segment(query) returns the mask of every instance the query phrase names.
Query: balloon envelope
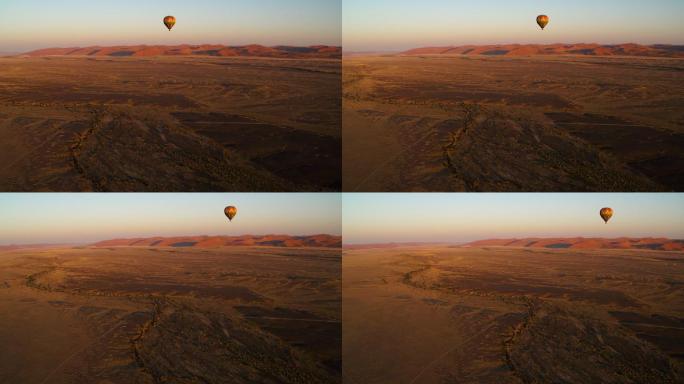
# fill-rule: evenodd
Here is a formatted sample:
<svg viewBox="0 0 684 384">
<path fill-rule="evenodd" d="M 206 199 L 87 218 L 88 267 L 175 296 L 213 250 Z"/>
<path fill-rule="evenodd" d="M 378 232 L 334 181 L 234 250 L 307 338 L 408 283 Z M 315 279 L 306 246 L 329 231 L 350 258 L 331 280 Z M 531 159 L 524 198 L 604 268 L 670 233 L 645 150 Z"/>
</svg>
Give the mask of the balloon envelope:
<svg viewBox="0 0 684 384">
<path fill-rule="evenodd" d="M 229 206 L 224 209 L 224 213 L 228 218 L 231 222 L 237 213 L 237 208 L 233 206 Z"/>
<path fill-rule="evenodd" d="M 609 208 L 602 208 L 600 211 L 600 215 L 607 225 L 607 222 L 612 218 L 613 214 L 613 209 Z"/>
<path fill-rule="evenodd" d="M 537 18 L 537 23 L 541 28 L 542 30 L 548 25 L 549 21 L 549 17 L 545 15 L 539 15 Z"/>
<path fill-rule="evenodd" d="M 176 23 L 176 18 L 173 16 L 166 16 L 163 21 L 166 27 L 167 27 L 170 32 Z"/>
</svg>

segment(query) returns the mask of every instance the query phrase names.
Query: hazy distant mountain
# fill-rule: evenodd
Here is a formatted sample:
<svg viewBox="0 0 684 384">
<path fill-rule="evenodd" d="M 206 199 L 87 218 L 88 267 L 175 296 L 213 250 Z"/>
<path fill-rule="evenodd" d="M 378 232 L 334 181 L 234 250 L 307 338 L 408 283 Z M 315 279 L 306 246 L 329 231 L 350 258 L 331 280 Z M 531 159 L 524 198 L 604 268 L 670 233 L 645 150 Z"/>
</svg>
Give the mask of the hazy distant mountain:
<svg viewBox="0 0 684 384">
<path fill-rule="evenodd" d="M 614 239 L 596 238 L 578 238 L 534 238 L 512 239 L 495 239 L 476 241 L 465 245 L 474 247 L 491 246 L 516 247 L 560 249 L 574 248 L 572 249 L 645 249 L 656 250 L 679 251 L 684 250 L 684 240 L 675 240 L 664 238 L 618 238 Z"/>
<path fill-rule="evenodd" d="M 336 248 L 341 247 L 341 237 L 337 236 L 321 234 L 321 235 L 302 236 L 274 235 L 255 236 L 251 235 L 235 236 L 194 236 L 172 237 L 161 237 L 105 240 L 92 245 L 96 247 L 126 247 L 130 246 L 147 247 L 193 247 L 200 248 L 230 246 L 264 246 L 287 247 L 313 247 Z"/>
<path fill-rule="evenodd" d="M 507 56 L 550 55 L 576 55 L 599 56 L 636 56 L 659 57 L 684 57 L 684 45 L 642 45 L 629 43 L 616 45 L 584 44 L 560 44 L 542 45 L 530 44 L 522 45 L 518 44 L 498 45 L 475 45 L 440 47 L 428 47 L 412 49 L 400 54 L 404 55 L 474 55 Z"/>
<path fill-rule="evenodd" d="M 67 48 L 55 48 L 41 49 L 23 54 L 34 57 L 49 56 L 84 56 L 133 57 L 170 56 L 202 56 L 235 57 L 239 56 L 252 57 L 297 58 L 340 58 L 342 53 L 341 47 L 320 45 L 307 47 L 281 46 L 267 47 L 260 45 L 233 46 L 215 45 L 189 45 L 185 44 L 176 46 L 148 45 L 101 47 L 100 46 Z"/>
</svg>

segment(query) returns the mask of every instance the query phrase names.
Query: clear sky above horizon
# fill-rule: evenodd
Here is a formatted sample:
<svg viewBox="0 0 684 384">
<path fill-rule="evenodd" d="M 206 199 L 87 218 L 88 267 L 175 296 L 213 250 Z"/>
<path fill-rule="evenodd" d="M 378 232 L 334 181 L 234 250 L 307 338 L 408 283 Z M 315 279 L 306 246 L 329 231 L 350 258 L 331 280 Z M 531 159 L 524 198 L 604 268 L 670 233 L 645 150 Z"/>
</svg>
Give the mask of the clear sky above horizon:
<svg viewBox="0 0 684 384">
<path fill-rule="evenodd" d="M 333 0 L 121 0 L 1 0 L 0 5 L 0 52 L 22 52 L 40 48 L 102 45 L 164 44 L 169 45 L 185 43 L 196 44 L 210 43 L 232 45 L 250 44 L 307 46 L 316 44 L 341 45 L 341 0 Z M 179 20 L 172 32 L 168 32 L 161 20 L 168 15 L 173 15 Z"/>
<path fill-rule="evenodd" d="M 93 242 L 104 239 L 190 235 L 223 235 L 227 236 L 249 234 L 257 235 L 272 234 L 307 235 L 318 234 L 341 235 L 341 195 L 331 193 L 291 193 L 269 194 L 262 193 L 180 194 L 157 194 L 153 193 L 135 194 L 43 194 L 17 193 L 13 194 L 0 194 L 0 245 L 18 244 L 65 243 L 73 244 Z M 222 212 L 227 205 L 235 205 L 238 209 L 238 215 L 231 224 Z"/>
<path fill-rule="evenodd" d="M 572 0 L 521 0 L 517 1 L 501 0 L 468 1 L 464 0 L 344 0 L 343 19 L 343 42 L 345 51 L 392 51 L 429 46 L 465 45 L 520 43 L 599 43 L 684 44 L 684 0 Z M 543 32 L 535 23 L 538 14 L 547 14 L 550 18 L 550 25 Z"/>
<path fill-rule="evenodd" d="M 343 199 L 343 243 L 348 244 L 358 244 L 400 242 L 461 242 L 497 238 L 554 237 L 664 237 L 684 240 L 684 194 L 564 194 L 558 193 L 536 194 L 472 194 L 434 194 L 422 193 L 400 194 L 381 194 L 344 194 Z M 616 211 L 613 218 L 606 226 L 598 213 L 602 207 L 611 207 Z"/>
</svg>

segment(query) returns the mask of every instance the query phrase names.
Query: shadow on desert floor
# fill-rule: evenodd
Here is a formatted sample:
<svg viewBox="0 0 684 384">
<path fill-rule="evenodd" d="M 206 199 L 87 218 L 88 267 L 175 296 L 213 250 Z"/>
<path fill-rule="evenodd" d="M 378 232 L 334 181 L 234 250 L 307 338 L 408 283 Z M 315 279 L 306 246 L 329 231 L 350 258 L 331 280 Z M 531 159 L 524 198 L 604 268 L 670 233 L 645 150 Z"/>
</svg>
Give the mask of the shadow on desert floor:
<svg viewBox="0 0 684 384">
<path fill-rule="evenodd" d="M 232 247 L 228 248 L 82 247 L 13 250 L 0 253 L 0 341 L 4 347 L 0 353 L 0 381 L 30 383 L 159 382 L 163 381 L 216 383 L 225 382 L 339 383 L 341 372 L 340 250 L 331 248 Z"/>
<path fill-rule="evenodd" d="M 551 191 L 678 191 L 684 189 L 684 158 L 680 149 L 684 141 L 684 116 L 680 95 L 684 87 L 681 76 L 684 65 L 682 59 L 654 58 L 551 56 L 524 57 L 401 55 L 345 58 L 343 81 L 344 191 Z"/>
<path fill-rule="evenodd" d="M 545 249 L 494 247 L 413 246 L 391 248 L 345 250 L 343 258 L 343 320 L 345 325 L 343 338 L 344 380 L 353 383 L 440 383 L 457 379 L 462 383 L 602 382 L 678 383 L 684 373 L 684 293 L 683 254 L 679 252 L 640 250 Z"/>
</svg>

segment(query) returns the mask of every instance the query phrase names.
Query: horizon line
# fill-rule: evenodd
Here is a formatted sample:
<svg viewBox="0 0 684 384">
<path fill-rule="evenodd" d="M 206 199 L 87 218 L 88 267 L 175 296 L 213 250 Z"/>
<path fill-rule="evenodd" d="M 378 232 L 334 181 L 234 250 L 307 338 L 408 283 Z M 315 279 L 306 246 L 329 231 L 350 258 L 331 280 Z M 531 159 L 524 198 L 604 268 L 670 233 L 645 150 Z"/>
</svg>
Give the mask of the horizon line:
<svg viewBox="0 0 684 384">
<path fill-rule="evenodd" d="M 345 242 L 343 237 L 343 246 L 361 246 L 384 245 L 399 245 L 412 244 L 421 245 L 451 244 L 453 245 L 458 244 L 465 245 L 471 243 L 483 241 L 508 241 L 534 239 L 542 240 L 555 239 L 580 239 L 589 240 L 593 239 L 614 240 L 626 239 L 635 240 L 658 239 L 663 239 L 673 241 L 684 241 L 684 238 L 681 239 L 664 236 L 660 237 L 652 236 L 629 236 L 607 237 L 566 236 L 534 237 L 536 236 L 526 236 L 524 237 L 509 237 L 479 238 L 474 240 L 450 241 L 445 240 L 441 241 L 437 240 L 433 241 L 397 241 L 375 242 Z"/>
<path fill-rule="evenodd" d="M 150 43 L 152 42 L 141 43 L 129 42 L 131 43 L 111 44 L 98 44 L 98 43 L 82 45 L 62 46 L 57 45 L 43 46 L 18 50 L 2 51 L 1 53 L 13 53 L 17 54 L 49 49 L 72 49 L 95 48 L 130 47 L 136 46 L 143 47 L 165 47 L 188 46 L 212 46 L 237 47 L 258 46 L 270 48 L 283 47 L 307 48 L 320 46 L 325 47 L 343 48 L 343 45 L 321 43 L 299 44 L 266 44 L 253 42 L 249 43 L 238 44 L 205 42 L 206 43 L 178 43 L 174 44 L 164 43 Z"/>
<path fill-rule="evenodd" d="M 242 237 L 247 236 L 256 237 L 277 236 L 300 237 L 328 236 L 335 237 L 342 237 L 342 235 L 338 235 L 325 233 L 307 234 L 305 235 L 301 234 L 297 235 L 280 233 L 282 234 L 271 233 L 263 234 L 257 234 L 245 233 L 247 234 L 233 235 L 210 235 L 206 234 L 196 235 L 192 234 L 186 235 L 169 235 L 163 236 L 159 235 L 136 237 L 127 237 L 107 238 L 91 241 L 63 242 L 65 243 L 57 242 L 18 243 L 0 244 L 0 247 L 21 246 L 77 246 L 92 245 L 101 242 L 119 240 L 134 240 L 158 238 L 165 239 L 180 237 L 222 237 L 226 238 L 231 237 Z"/>
<path fill-rule="evenodd" d="M 644 46 L 665 46 L 684 47 L 684 41 L 677 43 L 660 43 L 656 42 L 652 43 L 640 43 L 632 41 L 627 41 L 606 43 L 581 41 L 567 42 L 558 41 L 553 43 L 519 42 L 499 42 L 477 43 L 455 43 L 447 44 L 431 43 L 412 45 L 407 48 L 379 48 L 357 49 L 348 52 L 353 53 L 394 52 L 420 48 L 430 48 L 453 47 L 501 45 L 536 45 L 540 46 L 551 45 L 574 45 L 585 44 L 589 45 L 593 44 L 607 46 L 629 45 L 630 44 Z"/>
</svg>

